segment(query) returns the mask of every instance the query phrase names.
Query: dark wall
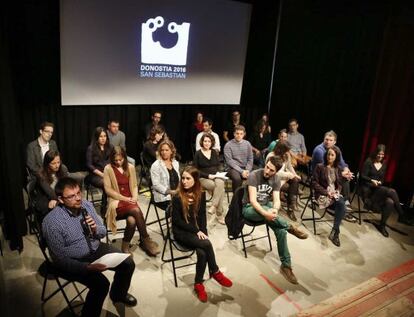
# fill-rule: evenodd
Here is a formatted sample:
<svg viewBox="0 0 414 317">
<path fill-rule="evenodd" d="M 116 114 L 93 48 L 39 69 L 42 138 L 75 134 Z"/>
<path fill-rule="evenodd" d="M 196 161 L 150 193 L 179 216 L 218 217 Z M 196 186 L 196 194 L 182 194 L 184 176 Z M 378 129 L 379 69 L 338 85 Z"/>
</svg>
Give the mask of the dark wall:
<svg viewBox="0 0 414 317">
<path fill-rule="evenodd" d="M 358 168 L 359 157 L 370 101 L 385 26 L 389 11 L 389 5 L 376 1 L 360 1 L 291 0 L 283 1 L 283 5 L 272 99 L 271 117 L 273 128 L 278 130 L 286 127 L 290 117 L 299 119 L 300 129 L 305 136 L 308 152 L 311 153 L 315 145 L 321 143 L 325 132 L 332 129 L 338 133 L 338 144 L 342 150 L 346 160 L 354 170 Z"/>
</svg>

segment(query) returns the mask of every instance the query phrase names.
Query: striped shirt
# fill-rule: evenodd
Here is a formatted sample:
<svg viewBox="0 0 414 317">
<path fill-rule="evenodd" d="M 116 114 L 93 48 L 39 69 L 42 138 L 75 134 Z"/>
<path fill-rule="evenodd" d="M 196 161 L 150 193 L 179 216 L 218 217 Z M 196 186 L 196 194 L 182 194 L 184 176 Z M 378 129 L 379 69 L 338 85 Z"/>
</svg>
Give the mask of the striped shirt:
<svg viewBox="0 0 414 317">
<path fill-rule="evenodd" d="M 106 233 L 106 229 L 100 217 L 97 215 L 91 202 L 82 199 L 82 208 L 86 209 L 87 213 L 93 218 L 97 226 L 95 235 L 91 238 L 86 235 L 84 229 L 84 220 L 82 214 L 74 215 L 69 209 L 62 205 L 57 206 L 47 214 L 43 221 L 42 226 L 43 235 L 45 239 L 52 258 L 55 263 L 67 272 L 80 273 L 86 272 L 86 268 L 89 263 L 81 260 L 83 258 L 95 252 L 99 248 L 101 238 L 105 237 Z"/>
<path fill-rule="evenodd" d="M 297 132 L 295 133 L 289 132 L 288 135 L 288 141 L 291 146 L 291 151 L 295 154 L 299 154 L 306 153 L 307 151 L 305 144 L 305 140 L 303 135 L 301 133 Z"/>
<path fill-rule="evenodd" d="M 241 173 L 245 170 L 251 171 L 253 167 L 253 156 L 252 147 L 249 141 L 243 139 L 238 143 L 234 138 L 225 144 L 224 151 L 224 155 L 226 163 L 228 167 L 237 171 Z"/>
</svg>

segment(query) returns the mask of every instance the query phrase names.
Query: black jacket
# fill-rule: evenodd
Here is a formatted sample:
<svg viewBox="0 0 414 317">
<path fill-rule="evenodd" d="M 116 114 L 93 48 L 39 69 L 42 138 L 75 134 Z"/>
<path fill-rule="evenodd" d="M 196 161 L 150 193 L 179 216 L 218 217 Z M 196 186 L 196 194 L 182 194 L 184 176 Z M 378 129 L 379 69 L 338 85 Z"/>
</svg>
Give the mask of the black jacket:
<svg viewBox="0 0 414 317">
<path fill-rule="evenodd" d="M 244 194 L 245 187 L 239 187 L 236 191 L 233 196 L 230 204 L 229 209 L 225 218 L 225 222 L 228 230 L 228 235 L 229 239 L 237 239 L 240 235 L 242 231 L 243 227 L 245 223 L 242 213 L 243 204 L 242 202 Z"/>
</svg>

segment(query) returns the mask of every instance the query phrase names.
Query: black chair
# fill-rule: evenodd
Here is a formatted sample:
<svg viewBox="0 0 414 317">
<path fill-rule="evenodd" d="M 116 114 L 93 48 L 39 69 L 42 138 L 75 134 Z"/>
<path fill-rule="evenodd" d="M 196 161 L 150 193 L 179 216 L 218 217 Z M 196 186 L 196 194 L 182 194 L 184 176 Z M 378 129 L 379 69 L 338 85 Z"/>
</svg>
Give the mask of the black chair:
<svg viewBox="0 0 414 317">
<path fill-rule="evenodd" d="M 86 190 L 86 199 L 92 202 L 95 208 L 100 207 L 100 213 L 103 218 L 104 214 L 103 216 L 104 209 L 105 211 L 107 197 L 105 192 L 103 189 L 93 186 L 90 181 L 90 177 L 89 175 L 85 177 L 84 182 L 84 186 Z"/>
<path fill-rule="evenodd" d="M 234 236 L 228 235 L 229 239 L 234 240 L 240 238 L 242 239 L 243 253 L 247 259 L 247 248 L 251 246 L 246 246 L 248 243 L 265 238 L 267 238 L 269 243 L 269 252 L 272 251 L 272 247 L 271 238 L 269 232 L 269 228 L 265 220 L 261 221 L 252 221 L 247 219 L 243 217 L 242 213 L 243 203 L 243 197 L 247 186 L 243 186 L 238 188 L 234 194 L 230 205 L 228 214 L 226 217 L 226 225 L 228 220 L 232 218 L 230 213 L 236 212 L 240 213 L 239 214 L 238 218 L 242 220 L 243 224 L 251 227 L 248 233 L 243 233 L 243 225 L 241 228 L 240 233 Z M 253 236 L 254 231 L 257 227 L 265 224 L 266 228 L 266 234 L 258 236 Z"/>
<path fill-rule="evenodd" d="M 40 248 L 44 257 L 44 261 L 40 268 L 41 274 L 43 278 L 43 282 L 41 298 L 42 304 L 44 304 L 54 296 L 60 292 L 63 296 L 68 305 L 68 308 L 72 314 L 76 315 L 75 308 L 83 304 L 84 300 L 81 294 L 86 291 L 87 286 L 80 290 L 74 281 L 64 272 L 53 263 L 48 254 L 48 250 L 46 241 L 43 237 L 40 223 L 36 217 L 36 224 L 37 228 L 36 232 L 36 236 Z M 46 296 L 47 283 L 49 279 L 54 279 L 57 285 L 57 287 Z M 70 285 L 71 283 L 75 291 L 75 296 L 70 299 L 67 293 L 66 294 L 65 288 Z M 73 302 L 78 298 L 80 298 L 81 302 L 74 305 Z"/>
<path fill-rule="evenodd" d="M 351 203 L 353 202 L 355 198 L 357 198 L 357 202 L 358 210 L 357 209 L 358 217 L 358 221 L 361 226 L 362 220 L 362 214 L 365 213 L 371 213 L 371 212 L 365 203 L 363 195 L 361 188 L 361 180 L 359 171 L 356 175 L 355 180 L 355 185 L 354 192 L 350 200 L 350 204 Z M 361 208 L 361 202 L 364 207 L 365 208 Z"/>
<path fill-rule="evenodd" d="M 148 207 L 145 216 L 145 223 L 148 227 L 149 226 L 153 224 L 158 223 L 160 229 L 160 233 L 165 241 L 165 237 L 166 239 L 164 232 L 163 227 L 166 224 L 162 222 L 165 220 L 165 216 L 160 215 L 159 209 L 164 210 L 155 202 L 152 188 L 151 190 L 152 186 L 151 178 L 149 178 L 149 179 L 150 193 L 151 194 L 149 204 L 148 202 Z M 152 206 L 155 213 L 156 219 L 151 221 L 148 221 L 149 216 L 151 208 Z"/>
<path fill-rule="evenodd" d="M 225 187 L 224 185 L 226 195 L 227 197 L 227 202 L 230 203 L 230 195 L 228 194 L 232 193 L 232 182 L 230 178 L 229 178 L 225 180 Z"/>
<path fill-rule="evenodd" d="M 23 188 L 23 192 L 26 193 L 27 199 L 27 209 L 25 210 L 25 214 L 26 220 L 28 224 L 30 234 L 35 234 L 37 229 L 35 222 L 35 211 L 36 213 L 35 205 L 36 189 L 36 185 L 37 181 L 35 176 L 31 174 L 28 168 L 26 166 L 26 177 L 27 181 L 25 186 Z"/>
<path fill-rule="evenodd" d="M 138 193 L 138 194 L 142 194 L 151 191 L 150 180 L 150 169 L 145 162 L 143 154 L 143 152 L 141 152 L 140 155 L 140 160 L 141 166 L 139 174 Z M 145 187 L 143 182 L 144 180 L 147 182 L 145 182 L 148 187 Z M 141 190 L 141 187 L 142 185 L 143 187 Z"/>
<path fill-rule="evenodd" d="M 179 261 L 191 259 L 191 258 L 195 252 L 195 249 L 191 249 L 184 246 L 177 242 L 174 238 L 172 231 L 170 227 L 171 209 L 171 204 L 166 211 L 165 224 L 166 228 L 166 232 L 162 254 L 161 260 L 165 263 L 171 263 L 173 272 L 174 280 L 175 287 L 178 287 L 176 270 L 182 268 L 197 264 L 194 261 L 180 265 L 176 265 Z M 166 254 L 167 244 L 169 248 L 169 258 Z M 181 256 L 174 253 L 176 251 L 180 252 Z"/>
<path fill-rule="evenodd" d="M 302 223 L 306 221 L 312 221 L 313 225 L 313 231 L 315 236 L 316 234 L 316 222 L 325 222 L 329 220 L 323 218 L 325 217 L 328 208 L 324 208 L 322 213 L 320 216 L 316 211 L 318 210 L 319 206 L 315 198 L 314 191 L 312 187 L 310 187 L 310 192 L 309 196 L 308 196 L 304 207 L 302 211 L 301 216 Z M 310 206 L 311 212 L 311 216 L 305 218 L 305 213 L 307 209 L 308 206 Z M 318 214 L 319 216 L 316 215 Z"/>
</svg>

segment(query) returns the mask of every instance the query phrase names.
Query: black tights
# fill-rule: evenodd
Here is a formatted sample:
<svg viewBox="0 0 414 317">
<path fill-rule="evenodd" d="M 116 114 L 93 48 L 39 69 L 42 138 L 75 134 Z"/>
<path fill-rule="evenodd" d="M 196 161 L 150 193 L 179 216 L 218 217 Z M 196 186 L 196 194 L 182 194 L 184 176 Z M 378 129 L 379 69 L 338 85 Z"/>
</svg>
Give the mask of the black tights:
<svg viewBox="0 0 414 317">
<path fill-rule="evenodd" d="M 178 242 L 187 247 L 196 249 L 197 259 L 196 268 L 195 283 L 202 283 L 204 274 L 207 265 L 208 263 L 210 274 L 215 273 L 219 270 L 215 260 L 215 255 L 213 247 L 209 239 L 203 240 L 198 238 L 197 234 L 186 232 L 187 233 L 176 234 L 174 235 Z"/>
<path fill-rule="evenodd" d="M 382 215 L 381 220 L 381 224 L 384 225 L 391 214 L 393 210 L 396 210 L 400 217 L 404 213 L 400 203 L 400 201 L 397 192 L 392 188 L 387 187 L 383 186 L 380 186 L 375 188 L 372 194 L 371 199 L 373 205 L 373 209 L 381 211 Z"/>
<path fill-rule="evenodd" d="M 139 207 L 137 207 L 124 212 L 116 217 L 117 220 L 126 219 L 126 225 L 123 240 L 125 242 L 130 242 L 133 236 L 135 231 L 135 226 L 138 230 L 140 235 L 141 240 L 149 236 L 147 232 L 145 221 L 142 212 Z"/>
</svg>

